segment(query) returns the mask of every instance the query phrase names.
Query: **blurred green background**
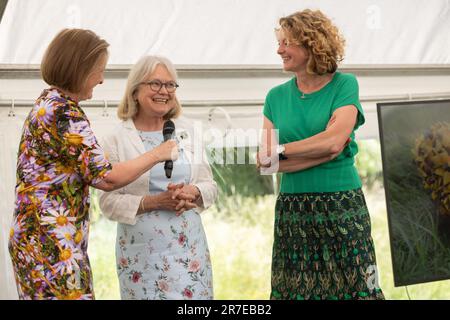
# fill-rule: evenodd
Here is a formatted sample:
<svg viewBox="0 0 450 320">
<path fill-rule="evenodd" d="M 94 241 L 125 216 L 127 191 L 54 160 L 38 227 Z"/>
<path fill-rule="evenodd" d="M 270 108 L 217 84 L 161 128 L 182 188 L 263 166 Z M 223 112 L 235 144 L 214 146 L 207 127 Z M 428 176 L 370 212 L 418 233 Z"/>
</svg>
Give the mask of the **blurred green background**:
<svg viewBox="0 0 450 320">
<path fill-rule="evenodd" d="M 215 205 L 202 214 L 203 221 L 210 249 L 213 269 L 215 299 L 251 299 L 268 299 L 270 292 L 270 274 L 273 233 L 274 210 L 277 188 L 277 178 L 272 176 L 261 176 L 254 165 L 213 165 L 213 172 L 220 189 L 219 198 Z M 360 150 L 355 161 L 364 185 L 364 190 L 372 221 L 372 235 L 374 239 L 377 258 L 380 285 L 387 299 L 409 299 L 405 287 L 394 287 L 392 269 L 390 245 L 384 191 L 382 183 L 380 144 L 375 140 L 358 141 Z M 101 215 L 94 190 L 92 200 L 92 220 L 89 245 L 89 255 L 93 271 L 95 295 L 97 299 L 120 299 L 115 263 L 115 243 L 116 223 L 108 220 Z M 440 281 L 407 287 L 411 299 L 450 299 L 450 281 Z M 255 151 L 247 150 L 247 156 L 253 156 Z"/>
</svg>

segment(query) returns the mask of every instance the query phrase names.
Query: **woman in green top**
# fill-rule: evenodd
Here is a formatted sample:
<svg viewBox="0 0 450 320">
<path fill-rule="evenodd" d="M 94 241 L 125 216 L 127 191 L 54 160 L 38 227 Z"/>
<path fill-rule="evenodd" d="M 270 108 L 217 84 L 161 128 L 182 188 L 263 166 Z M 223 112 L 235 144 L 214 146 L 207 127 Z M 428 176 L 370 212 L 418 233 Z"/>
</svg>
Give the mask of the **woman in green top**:
<svg viewBox="0 0 450 320">
<path fill-rule="evenodd" d="M 279 44 L 277 53 L 282 57 L 284 70 L 296 73 L 294 78 L 270 90 L 264 105 L 264 133 L 263 149 L 258 155 L 258 166 L 282 172 L 281 190 L 277 199 L 272 266 L 272 299 L 384 299 L 383 294 L 377 283 L 376 259 L 371 233 L 370 218 L 361 187 L 361 182 L 354 164 L 354 157 L 359 150 L 353 138 L 355 130 L 364 123 L 363 110 L 359 101 L 358 84 L 354 75 L 337 72 L 337 65 L 342 59 L 344 52 L 344 40 L 338 30 L 321 11 L 304 10 L 280 19 L 280 28 L 276 31 Z"/>
</svg>

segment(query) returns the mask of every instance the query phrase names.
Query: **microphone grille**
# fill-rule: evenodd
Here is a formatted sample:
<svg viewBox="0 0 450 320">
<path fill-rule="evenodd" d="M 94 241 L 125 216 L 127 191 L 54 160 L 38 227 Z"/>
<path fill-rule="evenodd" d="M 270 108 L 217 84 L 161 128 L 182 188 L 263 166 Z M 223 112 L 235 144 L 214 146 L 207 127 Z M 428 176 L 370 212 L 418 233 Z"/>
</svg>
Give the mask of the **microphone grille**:
<svg viewBox="0 0 450 320">
<path fill-rule="evenodd" d="M 175 125 L 173 121 L 169 120 L 168 120 L 164 123 L 163 130 L 163 134 L 172 134 L 175 129 Z"/>
<path fill-rule="evenodd" d="M 166 140 L 170 139 L 171 136 L 175 130 L 175 125 L 173 121 L 169 120 L 167 120 L 164 124 L 163 128 L 163 132 L 164 140 Z"/>
</svg>

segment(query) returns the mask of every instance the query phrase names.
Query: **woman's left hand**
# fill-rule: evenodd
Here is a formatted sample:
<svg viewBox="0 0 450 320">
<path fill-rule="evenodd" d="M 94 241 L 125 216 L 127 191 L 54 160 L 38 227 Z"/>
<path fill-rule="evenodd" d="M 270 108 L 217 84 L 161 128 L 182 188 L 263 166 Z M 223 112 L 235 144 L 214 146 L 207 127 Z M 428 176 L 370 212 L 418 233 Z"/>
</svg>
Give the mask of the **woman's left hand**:
<svg viewBox="0 0 450 320">
<path fill-rule="evenodd" d="M 260 148 L 259 152 L 256 155 L 256 166 L 258 169 L 261 168 L 269 168 L 274 165 L 278 165 L 279 163 L 278 154 L 275 153 L 271 151 L 273 148 L 271 150 L 264 148 Z"/>
<path fill-rule="evenodd" d="M 199 189 L 195 186 L 190 184 L 186 185 L 182 183 L 180 184 L 174 184 L 170 183 L 167 188 L 168 190 L 172 191 L 172 199 L 179 199 L 180 201 L 175 210 L 176 210 L 177 215 L 181 215 L 185 211 L 195 208 L 196 206 L 195 202 L 199 199 L 201 195 Z"/>
<path fill-rule="evenodd" d="M 196 186 L 190 184 L 186 185 L 182 183 L 180 184 L 174 184 L 170 183 L 167 188 L 169 190 L 173 192 L 172 194 L 172 198 L 175 199 L 186 200 L 191 201 L 195 201 L 201 196 L 200 192 Z"/>
<path fill-rule="evenodd" d="M 197 207 L 197 205 L 188 200 L 180 200 L 179 203 L 175 209 L 176 215 L 179 216 L 182 214 L 186 211 L 193 209 Z"/>
</svg>

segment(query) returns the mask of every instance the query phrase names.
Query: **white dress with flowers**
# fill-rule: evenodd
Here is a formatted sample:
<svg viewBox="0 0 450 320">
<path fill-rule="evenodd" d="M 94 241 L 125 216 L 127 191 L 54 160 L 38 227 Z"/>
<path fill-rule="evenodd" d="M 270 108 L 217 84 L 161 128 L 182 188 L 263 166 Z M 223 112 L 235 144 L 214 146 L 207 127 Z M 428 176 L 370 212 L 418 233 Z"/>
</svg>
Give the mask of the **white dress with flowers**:
<svg viewBox="0 0 450 320">
<path fill-rule="evenodd" d="M 149 212 L 138 216 L 136 225 L 118 224 L 116 248 L 117 269 L 122 299 L 213 299 L 213 294 L 211 262 L 207 242 L 200 215 L 193 210 L 186 211 L 182 215 L 177 217 L 175 212 L 161 210 Z M 166 178 L 162 162 L 150 170 L 150 194 L 156 194 L 166 191 L 168 182 L 189 184 L 191 167 L 181 148 L 179 158 L 175 163 L 171 179 Z M 139 132 L 140 136 L 147 151 L 160 144 L 163 140 L 162 132 Z"/>
</svg>

